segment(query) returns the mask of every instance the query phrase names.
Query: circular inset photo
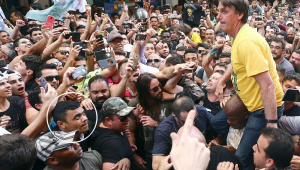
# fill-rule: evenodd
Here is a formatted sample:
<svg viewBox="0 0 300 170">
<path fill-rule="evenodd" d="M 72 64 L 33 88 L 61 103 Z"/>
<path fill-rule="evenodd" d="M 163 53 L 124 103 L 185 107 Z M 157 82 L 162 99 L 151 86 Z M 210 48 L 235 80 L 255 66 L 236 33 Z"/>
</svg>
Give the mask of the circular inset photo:
<svg viewBox="0 0 300 170">
<path fill-rule="evenodd" d="M 107 62 L 109 65 L 113 65 L 113 60 L 112 59 L 108 59 Z"/>
</svg>

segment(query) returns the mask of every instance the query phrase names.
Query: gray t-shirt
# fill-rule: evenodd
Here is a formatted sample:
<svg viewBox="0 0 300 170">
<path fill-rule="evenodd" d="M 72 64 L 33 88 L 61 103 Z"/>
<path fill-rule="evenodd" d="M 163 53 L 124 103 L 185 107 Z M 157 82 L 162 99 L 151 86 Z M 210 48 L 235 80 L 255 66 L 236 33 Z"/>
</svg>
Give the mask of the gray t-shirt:
<svg viewBox="0 0 300 170">
<path fill-rule="evenodd" d="M 93 150 L 91 151 L 84 152 L 83 156 L 80 160 L 80 165 L 79 170 L 102 170 L 102 157 L 97 151 Z M 49 168 L 47 167 L 43 170 L 49 170 Z"/>
</svg>

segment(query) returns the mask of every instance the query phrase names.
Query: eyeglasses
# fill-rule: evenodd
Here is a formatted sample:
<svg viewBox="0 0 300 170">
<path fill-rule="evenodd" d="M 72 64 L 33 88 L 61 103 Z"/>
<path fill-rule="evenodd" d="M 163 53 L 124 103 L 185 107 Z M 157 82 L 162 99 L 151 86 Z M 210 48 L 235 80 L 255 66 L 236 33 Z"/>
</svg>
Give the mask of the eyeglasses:
<svg viewBox="0 0 300 170">
<path fill-rule="evenodd" d="M 22 40 L 24 41 L 20 41 L 19 44 L 28 44 L 28 43 L 32 44 L 32 42 L 28 40 Z"/>
<path fill-rule="evenodd" d="M 128 116 L 128 115 L 124 116 L 120 116 L 120 121 L 123 122 L 127 120 Z"/>
<path fill-rule="evenodd" d="M 62 62 L 52 62 L 54 63 L 50 63 L 56 66 L 60 65 L 64 66 L 66 64 Z M 63 55 L 63 54 L 62 53 L 62 55 Z"/>
<path fill-rule="evenodd" d="M 161 84 L 159 84 L 159 85 L 151 89 L 151 91 L 155 93 L 156 92 L 160 89 L 161 89 Z"/>
<path fill-rule="evenodd" d="M 180 116 L 179 116 L 174 113 L 179 121 L 184 124 L 185 124 L 185 121 L 180 118 Z M 195 119 L 194 120 L 194 124 L 198 119 L 198 114 L 197 112 Z"/>
<path fill-rule="evenodd" d="M 62 55 L 66 55 L 68 53 L 69 55 L 69 51 L 64 51 L 60 50 L 62 51 L 57 51 Z"/>
<path fill-rule="evenodd" d="M 147 59 L 147 63 L 152 63 L 153 61 L 156 62 L 160 62 L 160 59 Z"/>
<path fill-rule="evenodd" d="M 59 75 L 55 75 L 57 76 L 48 76 L 44 77 L 46 81 L 53 81 L 54 77 L 56 80 L 60 80 L 61 76 Z"/>
</svg>

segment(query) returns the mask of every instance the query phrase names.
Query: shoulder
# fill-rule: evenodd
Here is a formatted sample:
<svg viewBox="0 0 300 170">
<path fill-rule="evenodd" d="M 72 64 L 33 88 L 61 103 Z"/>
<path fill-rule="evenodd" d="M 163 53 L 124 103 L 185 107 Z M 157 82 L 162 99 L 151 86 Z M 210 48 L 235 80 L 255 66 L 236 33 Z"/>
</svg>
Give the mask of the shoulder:
<svg viewBox="0 0 300 170">
<path fill-rule="evenodd" d="M 18 96 L 10 96 L 12 97 L 8 97 L 7 100 L 13 105 L 20 107 L 24 105 L 25 105 L 25 100 L 22 98 Z"/>
<path fill-rule="evenodd" d="M 174 129 L 172 127 L 173 119 L 173 115 L 171 114 L 161 122 L 156 129 L 156 131 L 165 132 L 172 131 L 174 131 L 170 129 Z"/>
</svg>

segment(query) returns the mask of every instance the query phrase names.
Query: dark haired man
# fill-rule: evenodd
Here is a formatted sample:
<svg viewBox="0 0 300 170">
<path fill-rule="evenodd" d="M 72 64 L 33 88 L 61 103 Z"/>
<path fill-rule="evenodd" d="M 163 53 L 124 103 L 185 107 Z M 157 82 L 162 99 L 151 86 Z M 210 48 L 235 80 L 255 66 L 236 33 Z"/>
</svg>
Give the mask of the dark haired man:
<svg viewBox="0 0 300 170">
<path fill-rule="evenodd" d="M 283 40 L 278 38 L 273 38 L 270 44 L 270 46 L 271 52 L 273 56 L 273 58 L 276 64 L 283 66 L 286 70 L 286 74 L 294 73 L 295 71 L 292 65 L 283 55 L 283 54 L 285 50 L 285 44 Z"/>
<path fill-rule="evenodd" d="M 203 106 L 199 105 L 194 105 L 194 101 L 188 97 L 180 97 L 174 101 L 172 106 L 173 114 L 169 115 L 167 118 L 162 121 L 156 129 L 154 135 L 154 144 L 152 154 L 153 159 L 152 164 L 153 170 L 157 170 L 160 163 L 163 158 L 170 154 L 172 146 L 172 141 L 170 135 L 173 132 L 177 133 L 179 129 L 183 126 L 186 120 L 188 114 L 190 110 L 195 110 L 197 114 L 194 120 L 194 126 L 197 127 L 205 136 L 206 130 L 206 123 L 210 121 L 213 116 L 208 112 L 206 110 Z"/>
<path fill-rule="evenodd" d="M 160 35 L 163 30 L 163 29 L 158 27 L 159 25 L 159 21 L 157 17 L 156 16 L 152 16 L 151 18 L 150 16 L 150 24 L 152 28 L 156 31 L 158 32 L 156 33 Z"/>
<path fill-rule="evenodd" d="M 41 30 L 38 28 L 33 28 L 30 30 L 30 34 L 31 40 L 35 43 L 43 39 L 43 35 Z"/>
<path fill-rule="evenodd" d="M 300 64 L 300 50 L 294 50 L 293 53 L 292 53 L 290 58 L 289 61 L 292 65 L 294 67 Z"/>
<path fill-rule="evenodd" d="M 61 77 L 58 73 L 57 68 L 56 70 L 56 65 L 52 64 L 44 64 L 40 66 L 39 66 L 35 74 L 35 80 L 38 84 L 42 84 L 41 83 L 39 79 L 39 78 L 43 76 L 47 82 L 48 83 L 55 89 L 57 89 L 59 86 L 59 82 L 61 78 Z"/>
<path fill-rule="evenodd" d="M 293 156 L 294 150 L 294 142 L 292 136 L 286 132 L 280 129 L 274 128 L 263 128 L 265 129 L 261 130 L 261 134 L 258 139 L 256 144 L 253 147 L 254 153 L 253 155 L 255 167 L 260 169 L 263 168 L 267 168 L 284 169 L 288 167 L 289 166 Z"/>
<path fill-rule="evenodd" d="M 283 109 L 283 103 L 282 101 L 283 93 L 281 88 L 276 70 L 276 65 L 273 59 L 271 51 L 268 44 L 263 37 L 247 24 L 248 19 L 249 7 L 248 1 L 242 0 L 220 0 L 218 8 L 220 12 L 217 17 L 221 24 L 221 29 L 234 39 L 234 43 L 231 50 L 231 59 L 232 67 L 229 66 L 224 76 L 219 80 L 216 92 L 216 94 L 221 101 L 223 97 L 223 84 L 231 77 L 232 82 L 236 92 L 242 100 L 249 112 L 249 117 L 245 129 L 243 137 L 237 150 L 236 155 L 240 157 L 246 170 L 253 169 L 253 152 L 251 147 L 255 144 L 259 136 L 259 131 L 265 127 L 277 127 L 277 119 L 282 115 Z M 212 128 L 220 130 L 216 131 L 221 135 L 226 136 L 228 128 L 227 122 L 223 120 L 218 122 L 216 118 L 214 127 Z M 224 45 L 220 42 L 215 45 L 218 50 Z M 265 114 L 261 114 L 263 110 Z M 214 52 L 218 53 L 215 49 Z M 213 120 L 211 122 L 213 125 Z"/>
<path fill-rule="evenodd" d="M 36 149 L 34 143 L 31 139 L 24 135 L 18 134 L 14 134 L 10 135 L 6 135 L 0 136 L 0 169 L 3 170 L 16 170 L 20 169 L 25 170 L 31 170 L 36 159 L 37 150 Z"/>
<path fill-rule="evenodd" d="M 103 164 L 102 170 L 108 170 L 113 169 L 113 167 L 119 166 L 122 164 L 119 162 L 127 162 L 124 168 L 134 170 L 138 169 L 136 162 L 133 156 L 132 150 L 127 138 L 124 132 L 127 128 L 129 118 L 128 116 L 135 107 L 128 107 L 126 103 L 122 99 L 118 97 L 111 97 L 105 101 L 101 110 L 102 118 L 101 125 L 100 123 L 93 135 L 92 149 L 97 151 L 102 154 Z"/>
<path fill-rule="evenodd" d="M 25 55 L 23 56 L 22 56 L 20 61 L 16 64 L 15 65 L 15 70 L 21 74 L 24 82 L 25 82 L 25 88 L 26 92 L 30 93 L 31 90 L 38 86 L 38 85 L 35 81 L 35 73 L 37 68 L 41 63 L 41 59 L 40 61 L 39 57 L 32 55 Z"/>
</svg>

